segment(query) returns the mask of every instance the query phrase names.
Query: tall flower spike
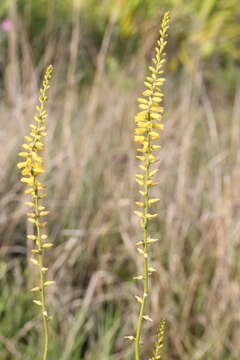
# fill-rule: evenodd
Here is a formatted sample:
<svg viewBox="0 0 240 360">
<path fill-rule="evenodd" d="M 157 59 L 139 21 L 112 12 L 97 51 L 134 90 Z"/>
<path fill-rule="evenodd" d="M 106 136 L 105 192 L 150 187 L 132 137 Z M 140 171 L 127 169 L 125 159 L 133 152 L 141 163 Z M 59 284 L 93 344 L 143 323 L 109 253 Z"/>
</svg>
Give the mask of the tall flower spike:
<svg viewBox="0 0 240 360">
<path fill-rule="evenodd" d="M 148 360 L 160 360 L 162 357 L 162 350 L 164 346 L 164 341 L 166 329 L 166 322 L 165 320 L 161 320 L 158 332 L 157 333 L 155 347 L 153 352 L 153 356 Z"/>
<path fill-rule="evenodd" d="M 143 241 L 137 243 L 137 250 L 143 257 L 144 268 L 142 277 L 135 277 L 135 279 L 143 279 L 143 296 L 137 297 L 140 308 L 138 318 L 136 333 L 134 337 L 135 341 L 135 360 L 140 360 L 141 354 L 140 348 L 142 332 L 143 320 L 152 320 L 149 316 L 145 314 L 145 310 L 149 292 L 149 277 L 155 269 L 149 267 L 149 245 L 157 240 L 151 239 L 149 235 L 149 222 L 157 216 L 157 214 L 150 212 L 150 208 L 160 199 L 150 198 L 150 189 L 158 184 L 153 179 L 157 171 L 152 169 L 152 165 L 158 161 L 158 157 L 153 153 L 161 147 L 155 143 L 160 137 L 160 133 L 164 128 L 162 122 L 162 116 L 164 109 L 161 105 L 164 96 L 161 89 L 166 79 L 162 76 L 163 70 L 163 66 L 165 62 L 165 55 L 164 51 L 167 41 L 166 41 L 170 18 L 169 12 L 164 14 L 160 29 L 160 36 L 155 49 L 155 55 L 152 61 L 152 65 L 149 67 L 150 75 L 146 77 L 145 85 L 146 89 L 143 93 L 141 98 L 138 99 L 140 111 L 135 118 L 136 125 L 135 134 L 135 141 L 140 144 L 137 150 L 140 154 L 136 157 L 142 162 L 139 166 L 142 172 L 136 175 L 136 180 L 140 188 L 141 201 L 135 203 L 140 207 L 140 211 L 135 211 L 135 213 L 140 219 L 140 224 L 143 229 Z"/>
<path fill-rule="evenodd" d="M 22 146 L 24 150 L 18 154 L 25 160 L 18 163 L 18 167 L 21 171 L 22 176 L 21 181 L 27 185 L 25 193 L 30 195 L 31 200 L 25 203 L 30 209 L 27 215 L 28 219 L 34 226 L 33 234 L 27 236 L 28 239 L 34 241 L 35 246 L 32 252 L 31 262 L 38 268 L 39 274 L 39 285 L 33 288 L 31 291 L 38 294 L 37 299 L 33 300 L 35 304 L 40 307 L 42 316 L 44 333 L 44 346 L 42 359 L 47 360 L 48 354 L 48 344 L 49 340 L 48 333 L 48 327 L 49 317 L 46 304 L 45 288 L 55 283 L 52 281 L 46 281 L 46 273 L 48 269 L 44 264 L 44 254 L 47 249 L 53 246 L 53 244 L 48 242 L 47 241 L 48 236 L 42 232 L 47 222 L 42 221 L 42 217 L 46 216 L 49 212 L 42 204 L 42 199 L 46 197 L 45 188 L 46 188 L 39 179 L 39 176 L 44 173 L 44 169 L 42 151 L 44 150 L 43 137 L 47 136 L 46 127 L 45 122 L 48 116 L 45 107 L 48 99 L 47 94 L 50 87 L 49 83 L 51 79 L 53 70 L 53 66 L 51 64 L 46 71 L 40 91 L 39 104 L 36 108 L 37 113 L 34 117 L 34 124 L 30 124 L 30 134 L 24 137 L 26 141 Z"/>
</svg>

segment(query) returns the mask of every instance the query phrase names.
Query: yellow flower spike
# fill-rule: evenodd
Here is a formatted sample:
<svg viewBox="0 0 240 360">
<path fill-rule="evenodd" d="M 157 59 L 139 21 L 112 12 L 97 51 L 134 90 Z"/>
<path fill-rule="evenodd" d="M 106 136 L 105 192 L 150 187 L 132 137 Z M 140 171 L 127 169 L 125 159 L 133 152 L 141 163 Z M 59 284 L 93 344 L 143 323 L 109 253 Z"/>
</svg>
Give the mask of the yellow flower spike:
<svg viewBox="0 0 240 360">
<path fill-rule="evenodd" d="M 26 161 L 20 162 L 18 164 L 18 168 L 22 170 L 23 177 L 21 181 L 26 184 L 29 188 L 24 191 L 25 193 L 30 195 L 32 201 L 26 202 L 26 205 L 31 207 L 31 212 L 27 213 L 28 221 L 34 224 L 34 235 L 28 235 L 27 238 L 34 241 L 35 248 L 31 251 L 34 257 L 30 259 L 31 262 L 39 267 L 39 286 L 34 287 L 31 291 L 40 291 L 40 299 L 34 301 L 41 309 L 44 333 L 44 344 L 42 360 L 47 360 L 48 356 L 48 344 L 49 340 L 48 329 L 48 322 L 49 320 L 46 301 L 45 287 L 53 284 L 54 282 L 46 280 L 46 273 L 48 269 L 44 264 L 44 250 L 53 246 L 51 243 L 42 243 L 48 236 L 42 233 L 42 228 L 46 226 L 46 222 L 40 222 L 40 217 L 45 216 L 50 212 L 45 210 L 45 207 L 41 205 L 41 200 L 48 194 L 41 192 L 46 188 L 38 179 L 39 176 L 44 173 L 43 159 L 42 152 L 44 149 L 43 137 L 47 136 L 45 121 L 47 117 L 47 113 L 45 109 L 46 103 L 48 99 L 47 93 L 50 87 L 49 82 L 51 80 L 53 69 L 51 64 L 46 71 L 40 91 L 39 104 L 36 108 L 37 112 L 38 112 L 34 117 L 35 124 L 29 124 L 31 130 L 30 135 L 25 136 L 24 138 L 28 143 L 21 146 L 27 151 L 17 154 L 21 157 L 26 158 Z"/>
<path fill-rule="evenodd" d="M 155 347 L 153 352 L 153 356 L 147 360 L 158 360 L 162 359 L 162 349 L 164 346 L 164 340 L 166 329 L 166 322 L 165 320 L 161 320 L 159 328 L 157 334 L 156 338 Z"/>
<path fill-rule="evenodd" d="M 160 138 L 160 134 L 156 130 L 162 131 L 164 127 L 161 121 L 164 110 L 162 104 L 164 94 L 161 88 L 166 79 L 162 76 L 165 59 L 165 49 L 170 17 L 168 12 L 164 14 L 160 29 L 160 37 L 157 43 L 155 55 L 152 60 L 152 64 L 149 68 L 150 73 L 146 78 L 145 85 L 147 89 L 143 91 L 142 96 L 138 100 L 140 112 L 135 117 L 136 128 L 134 140 L 142 145 L 136 150 L 144 155 L 136 157 L 143 162 L 139 166 L 143 173 L 141 179 L 136 175 L 137 182 L 143 189 L 139 191 L 143 198 L 142 202 L 136 202 L 137 205 L 142 207 L 143 212 L 135 211 L 136 215 L 141 218 L 140 225 L 143 229 L 143 241 L 136 243 L 140 246 L 137 250 L 143 257 L 144 275 L 140 278 L 144 280 L 143 289 L 143 296 L 136 298 L 141 300 L 136 332 L 134 339 L 135 360 L 141 360 L 141 355 L 140 348 L 143 324 L 143 320 L 153 321 L 148 315 L 144 315 L 149 291 L 149 277 L 153 271 L 153 268 L 149 267 L 149 255 L 148 246 L 156 240 L 149 237 L 149 222 L 159 215 L 149 213 L 149 208 L 160 199 L 156 198 L 150 198 L 150 189 L 158 184 L 152 181 L 152 177 L 156 174 L 157 170 L 152 170 L 151 165 L 160 160 L 152 152 L 160 148 L 160 145 L 156 145 L 152 143 Z M 153 358 L 155 360 L 159 358 Z"/>
</svg>

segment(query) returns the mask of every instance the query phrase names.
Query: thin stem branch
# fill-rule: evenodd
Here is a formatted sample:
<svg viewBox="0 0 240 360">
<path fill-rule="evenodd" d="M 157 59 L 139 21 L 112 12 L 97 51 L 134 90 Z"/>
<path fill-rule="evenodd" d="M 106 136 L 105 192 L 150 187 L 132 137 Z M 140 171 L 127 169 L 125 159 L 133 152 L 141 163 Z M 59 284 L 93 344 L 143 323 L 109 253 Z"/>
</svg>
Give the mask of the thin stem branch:
<svg viewBox="0 0 240 360">
<path fill-rule="evenodd" d="M 148 236 L 148 221 L 147 216 L 149 209 L 149 188 L 148 183 L 150 162 L 149 158 L 151 146 L 149 132 L 150 132 L 148 128 L 147 138 L 148 146 L 145 163 L 146 169 L 144 180 L 144 193 L 145 191 L 144 200 L 144 235 L 143 239 L 144 251 L 144 284 L 142 300 L 139 313 L 136 333 L 135 342 L 135 360 L 140 360 L 140 345 L 142 331 L 143 319 L 143 315 L 144 317 L 146 303 L 149 291 L 149 273 L 148 250 L 148 242 L 147 244 Z"/>
</svg>

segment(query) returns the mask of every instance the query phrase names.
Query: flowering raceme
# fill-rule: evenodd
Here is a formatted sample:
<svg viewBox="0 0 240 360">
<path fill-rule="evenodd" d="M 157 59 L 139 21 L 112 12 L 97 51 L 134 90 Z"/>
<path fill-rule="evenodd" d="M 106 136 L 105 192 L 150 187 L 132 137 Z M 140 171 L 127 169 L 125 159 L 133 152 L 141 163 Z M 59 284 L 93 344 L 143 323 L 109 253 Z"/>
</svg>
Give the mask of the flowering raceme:
<svg viewBox="0 0 240 360">
<path fill-rule="evenodd" d="M 41 202 L 47 195 L 44 191 L 46 187 L 42 183 L 39 179 L 39 176 L 44 173 L 43 157 L 42 153 L 44 149 L 43 138 L 47 135 L 45 122 L 48 116 L 45 107 L 47 100 L 48 100 L 47 93 L 50 87 L 49 82 L 51 80 L 53 69 L 51 64 L 47 69 L 44 78 L 42 87 L 40 90 L 39 104 L 36 108 L 38 113 L 34 117 L 35 123 L 30 125 L 31 130 L 29 135 L 24 137 L 26 141 L 22 146 L 24 150 L 18 154 L 25 160 L 18 163 L 18 167 L 21 171 L 22 176 L 21 181 L 27 185 L 25 193 L 31 195 L 31 200 L 25 203 L 31 210 L 27 213 L 28 221 L 34 224 L 34 234 L 26 236 L 28 239 L 34 241 L 35 246 L 32 252 L 31 262 L 39 268 L 39 285 L 31 290 L 39 295 L 33 302 L 40 307 L 43 321 L 44 333 L 45 343 L 44 341 L 43 360 L 47 360 L 48 348 L 48 327 L 49 315 L 47 309 L 45 297 L 45 288 L 50 285 L 54 284 L 54 281 L 46 281 L 46 273 L 48 269 L 44 264 L 44 251 L 54 245 L 47 241 L 48 236 L 42 231 L 47 223 L 41 220 L 49 213 Z"/>
<path fill-rule="evenodd" d="M 135 118 L 136 125 L 135 134 L 135 141 L 140 144 L 136 151 L 140 154 L 136 156 L 141 162 L 139 166 L 141 171 L 136 177 L 136 181 L 140 187 L 141 200 L 135 203 L 141 209 L 134 212 L 140 219 L 140 224 L 143 229 L 143 240 L 137 243 L 137 250 L 143 257 L 144 268 L 143 273 L 134 278 L 138 280 L 143 280 L 143 296 L 135 296 L 140 307 L 136 332 L 136 336 L 127 337 L 135 342 L 135 360 L 140 360 L 140 348 L 143 320 L 152 320 L 145 312 L 146 304 L 149 293 L 149 276 L 156 270 L 149 266 L 149 245 L 157 241 L 157 239 L 152 239 L 149 235 L 149 222 L 153 219 L 157 217 L 157 213 L 152 213 L 151 207 L 161 199 L 157 198 L 150 198 L 150 189 L 158 184 L 154 180 L 154 176 L 159 169 L 152 169 L 152 165 L 156 163 L 158 159 L 155 153 L 161 146 L 155 142 L 160 139 L 160 133 L 164 128 L 162 121 L 162 114 L 165 109 L 161 105 L 164 95 L 161 89 L 166 79 L 162 76 L 163 70 L 163 66 L 165 62 L 165 55 L 164 50 L 167 43 L 166 39 L 169 26 L 170 16 L 168 12 L 164 14 L 160 30 L 160 36 L 155 49 L 155 55 L 152 61 L 152 65 L 149 67 L 150 75 L 146 77 L 145 85 L 146 89 L 138 100 L 140 111 Z M 160 359 L 160 348 L 156 355 L 152 359 Z M 161 339 L 164 331 L 164 325 L 161 328 Z"/>
</svg>

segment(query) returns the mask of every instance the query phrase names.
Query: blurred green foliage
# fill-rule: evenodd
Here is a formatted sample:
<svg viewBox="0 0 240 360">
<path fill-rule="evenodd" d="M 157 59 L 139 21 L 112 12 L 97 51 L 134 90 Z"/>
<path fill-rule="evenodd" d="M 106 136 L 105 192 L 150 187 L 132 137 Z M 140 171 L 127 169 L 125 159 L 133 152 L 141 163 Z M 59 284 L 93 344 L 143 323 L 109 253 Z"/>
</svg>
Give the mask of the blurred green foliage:
<svg viewBox="0 0 240 360">
<path fill-rule="evenodd" d="M 88 41 L 98 49 L 108 25 L 111 21 L 114 25 L 114 43 L 113 50 L 117 58 L 127 50 L 131 52 L 146 42 L 146 35 L 157 33 L 160 18 L 165 10 L 171 10 L 174 25 L 171 30 L 172 50 L 174 57 L 173 68 L 182 63 L 191 68 L 195 62 L 201 59 L 218 58 L 224 64 L 230 61 L 238 61 L 240 54 L 239 40 L 240 36 L 240 0 L 194 0 L 190 1 L 176 0 L 131 0 L 106 0 L 102 1 L 90 0 L 84 0 L 80 5 L 79 14 L 82 33 Z M 72 22 L 77 19 L 73 15 L 75 11 L 74 0 L 61 0 L 50 2 L 46 0 L 19 0 L 19 9 L 29 27 L 29 36 L 33 42 L 38 41 L 49 31 L 54 35 L 71 28 Z M 3 17 L 3 9 L 7 8 L 8 0 L 4 0 L 0 6 L 0 16 Z M 45 42 L 41 42 L 43 47 Z"/>
<path fill-rule="evenodd" d="M 1 321 L 0 328 L 1 332 L 0 341 L 0 355 L 1 359 L 8 360 L 16 359 L 21 360 L 40 359 L 41 355 L 40 347 L 41 348 L 38 324 L 39 319 L 36 315 L 36 310 L 33 306 L 28 292 L 22 291 L 21 284 L 18 283 L 15 273 L 12 279 L 7 281 L 6 277 L 3 277 L 4 267 L 5 263 L 0 263 L 0 277 L 2 290 L 0 294 L 0 317 Z M 110 306 L 104 308 L 103 306 L 99 308 L 97 313 L 88 314 L 88 320 L 85 324 L 86 328 L 85 331 L 80 333 L 76 339 L 70 355 L 72 360 L 77 360 L 80 356 L 84 356 L 92 360 L 98 359 L 100 354 L 102 359 L 108 359 L 114 352 L 114 345 L 122 327 L 121 322 L 122 312 L 114 309 Z M 65 344 L 60 338 L 60 324 L 58 319 L 54 318 L 51 328 L 51 335 L 54 340 L 50 345 L 49 360 L 62 359 L 63 351 Z M 20 270 L 17 263 L 16 269 Z M 66 339 L 66 333 L 62 336 Z"/>
<path fill-rule="evenodd" d="M 9 0 L 2 0 L 0 4 L 0 16 L 4 16 L 8 8 L 10 3 Z"/>
</svg>

